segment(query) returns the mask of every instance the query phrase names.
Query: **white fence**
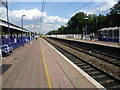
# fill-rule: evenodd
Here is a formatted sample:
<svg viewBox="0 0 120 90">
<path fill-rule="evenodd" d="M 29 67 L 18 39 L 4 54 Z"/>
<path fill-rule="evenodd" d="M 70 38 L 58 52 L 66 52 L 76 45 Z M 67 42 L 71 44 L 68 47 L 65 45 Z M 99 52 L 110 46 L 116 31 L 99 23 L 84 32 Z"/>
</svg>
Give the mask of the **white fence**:
<svg viewBox="0 0 120 90">
<path fill-rule="evenodd" d="M 85 35 L 77 34 L 65 34 L 61 35 L 47 35 L 48 37 L 52 37 L 65 38 L 69 38 L 82 39 L 90 39 L 90 35 L 89 34 Z"/>
</svg>

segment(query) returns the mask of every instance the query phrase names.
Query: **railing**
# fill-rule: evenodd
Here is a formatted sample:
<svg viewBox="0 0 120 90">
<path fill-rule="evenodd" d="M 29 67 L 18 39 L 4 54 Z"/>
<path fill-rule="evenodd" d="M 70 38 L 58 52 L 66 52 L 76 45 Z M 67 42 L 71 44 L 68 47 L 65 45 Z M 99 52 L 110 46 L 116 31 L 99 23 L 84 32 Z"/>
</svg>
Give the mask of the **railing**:
<svg viewBox="0 0 120 90">
<path fill-rule="evenodd" d="M 24 44 L 28 42 L 29 40 L 30 42 L 30 36 L 26 37 L 21 38 L 23 37 L 20 37 L 16 38 L 18 37 L 10 38 L 5 38 L 0 41 L 0 45 L 8 45 L 12 47 L 14 48 L 12 49 L 15 49 L 21 46 L 23 45 L 21 44 Z M 32 39 L 34 39 L 34 36 L 32 36 Z M 15 39 L 16 39 L 16 40 L 15 41 Z"/>
<path fill-rule="evenodd" d="M 61 37 L 66 38 L 70 38 L 83 39 L 90 39 L 90 35 L 89 34 L 85 35 L 79 34 L 65 34 L 61 35 L 47 35 L 49 38 L 49 36 L 52 37 L 60 37 L 63 38 Z"/>
</svg>

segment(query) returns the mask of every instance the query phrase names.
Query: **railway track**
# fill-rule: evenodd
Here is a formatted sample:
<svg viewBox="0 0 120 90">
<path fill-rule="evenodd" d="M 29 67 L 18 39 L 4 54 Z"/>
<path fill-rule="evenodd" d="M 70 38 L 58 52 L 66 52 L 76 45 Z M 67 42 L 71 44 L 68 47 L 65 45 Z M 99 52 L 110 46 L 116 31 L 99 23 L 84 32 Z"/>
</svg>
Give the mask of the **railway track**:
<svg viewBox="0 0 120 90">
<path fill-rule="evenodd" d="M 118 60 L 99 53 L 86 50 L 73 45 L 73 47 L 70 43 L 68 44 L 64 42 L 59 41 L 48 38 L 45 38 L 45 40 L 49 42 L 51 44 L 58 50 L 62 53 L 68 58 L 75 64 L 82 69 L 97 81 L 106 88 L 109 89 L 116 88 L 120 88 L 120 65 Z"/>
<path fill-rule="evenodd" d="M 67 46 L 77 50 L 81 52 L 85 53 L 94 57 L 104 60 L 106 62 L 108 62 L 115 65 L 120 67 L 120 61 L 117 57 L 117 59 L 110 56 L 109 56 L 97 51 L 85 49 L 86 48 L 82 48 L 77 44 L 79 43 L 73 43 L 69 41 L 66 41 L 61 39 L 57 39 L 57 40 L 53 38 L 55 40 L 57 41 L 55 42 L 60 41 L 58 42 Z"/>
</svg>

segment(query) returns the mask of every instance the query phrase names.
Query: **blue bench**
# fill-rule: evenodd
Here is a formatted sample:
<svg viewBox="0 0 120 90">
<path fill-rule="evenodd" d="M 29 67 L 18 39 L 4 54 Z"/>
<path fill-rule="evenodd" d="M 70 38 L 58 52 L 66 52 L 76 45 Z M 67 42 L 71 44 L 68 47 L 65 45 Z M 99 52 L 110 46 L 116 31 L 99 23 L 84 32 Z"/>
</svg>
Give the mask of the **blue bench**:
<svg viewBox="0 0 120 90">
<path fill-rule="evenodd" d="M 7 45 L 4 45 L 0 46 L 0 47 L 2 54 L 7 54 L 12 52 L 13 51 L 13 47 L 11 47 Z"/>
</svg>

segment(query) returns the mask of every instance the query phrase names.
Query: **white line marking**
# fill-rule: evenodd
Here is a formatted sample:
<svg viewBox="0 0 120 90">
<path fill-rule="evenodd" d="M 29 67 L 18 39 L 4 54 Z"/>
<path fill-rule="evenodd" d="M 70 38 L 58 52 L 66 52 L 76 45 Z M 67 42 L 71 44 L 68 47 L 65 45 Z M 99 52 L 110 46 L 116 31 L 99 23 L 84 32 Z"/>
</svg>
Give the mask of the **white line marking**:
<svg viewBox="0 0 120 90">
<path fill-rule="evenodd" d="M 85 72 L 72 62 L 60 52 L 51 45 L 46 41 L 43 39 L 46 43 L 50 46 L 58 53 L 69 63 L 77 70 L 85 77 L 98 88 L 101 90 L 101 88 L 104 90 L 108 90 L 106 88 L 99 83 Z"/>
</svg>

